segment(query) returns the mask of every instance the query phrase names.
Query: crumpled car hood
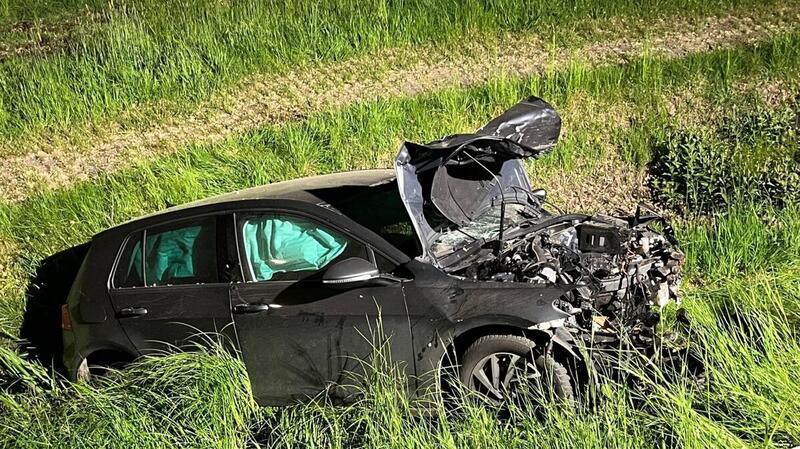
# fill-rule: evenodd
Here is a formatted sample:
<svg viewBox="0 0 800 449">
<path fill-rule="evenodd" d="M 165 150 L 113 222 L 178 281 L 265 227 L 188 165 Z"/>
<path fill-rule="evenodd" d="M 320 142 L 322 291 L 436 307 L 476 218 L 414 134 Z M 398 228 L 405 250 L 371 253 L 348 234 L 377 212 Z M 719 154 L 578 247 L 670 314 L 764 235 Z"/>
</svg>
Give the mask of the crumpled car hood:
<svg viewBox="0 0 800 449">
<path fill-rule="evenodd" d="M 436 264 L 436 260 L 431 255 L 431 246 L 443 230 L 466 225 L 484 214 L 502 201 L 522 204 L 529 201 L 531 187 L 521 159 L 541 156 L 549 152 L 557 142 L 561 127 L 561 119 L 551 105 L 538 97 L 529 97 L 516 104 L 473 134 L 458 134 L 428 144 L 404 143 L 396 158 L 396 172 L 400 193 L 421 243 L 424 260 Z"/>
</svg>

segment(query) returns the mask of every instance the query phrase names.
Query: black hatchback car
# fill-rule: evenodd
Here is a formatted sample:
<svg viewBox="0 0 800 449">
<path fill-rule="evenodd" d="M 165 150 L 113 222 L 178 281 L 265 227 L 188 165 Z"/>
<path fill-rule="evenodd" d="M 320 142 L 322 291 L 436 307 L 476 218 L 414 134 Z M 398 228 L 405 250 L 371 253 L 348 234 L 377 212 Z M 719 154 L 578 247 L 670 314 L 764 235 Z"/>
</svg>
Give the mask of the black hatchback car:
<svg viewBox="0 0 800 449">
<path fill-rule="evenodd" d="M 427 145 L 404 143 L 393 170 L 365 170 L 287 181 L 240 191 L 168 209 L 101 232 L 92 239 L 63 308 L 63 363 L 72 379 L 85 378 L 100 370 L 170 346 L 183 346 L 201 333 L 219 333 L 242 354 L 256 399 L 260 404 L 283 404 L 314 395 L 345 380 L 374 351 L 370 337 L 379 321 L 389 342 L 392 358 L 409 373 L 411 393 L 430 387 L 443 365 L 452 366 L 465 386 L 499 400 L 511 386 L 534 373 L 549 373 L 547 386 L 559 396 L 572 398 L 581 369 L 577 344 L 612 344 L 622 327 L 646 343 L 658 314 L 651 309 L 676 297 L 682 259 L 664 225 L 651 226 L 658 218 L 553 215 L 544 208 L 545 191 L 530 189 L 522 159 L 540 156 L 553 148 L 560 131 L 560 118 L 546 102 L 531 96 L 473 134 L 451 136 Z"/>
</svg>

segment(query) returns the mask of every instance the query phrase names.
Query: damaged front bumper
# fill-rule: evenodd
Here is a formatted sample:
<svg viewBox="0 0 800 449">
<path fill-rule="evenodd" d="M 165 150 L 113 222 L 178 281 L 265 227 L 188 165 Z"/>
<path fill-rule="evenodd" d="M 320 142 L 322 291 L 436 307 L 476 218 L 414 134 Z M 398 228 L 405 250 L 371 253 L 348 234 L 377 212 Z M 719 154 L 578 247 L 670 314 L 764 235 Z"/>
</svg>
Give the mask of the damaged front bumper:
<svg viewBox="0 0 800 449">
<path fill-rule="evenodd" d="M 540 98 L 528 97 L 474 133 L 449 136 L 426 144 L 405 143 L 396 157 L 396 170 L 399 190 L 420 243 L 420 259 L 456 277 L 482 282 L 541 284 L 558 288 L 566 292 L 553 306 L 568 315 L 567 319 L 537 323 L 533 328 L 545 331 L 564 327 L 573 330 L 576 338 L 596 346 L 619 343 L 622 333 L 632 336 L 637 344 L 650 343 L 660 317 L 657 308 L 677 300 L 684 255 L 678 248 L 668 225 L 658 216 L 642 217 L 639 211 L 632 217 L 622 218 L 600 215 L 553 215 L 544 209 L 545 191 L 532 191 L 522 159 L 535 159 L 552 151 L 560 134 L 561 119 L 552 106 Z"/>
</svg>

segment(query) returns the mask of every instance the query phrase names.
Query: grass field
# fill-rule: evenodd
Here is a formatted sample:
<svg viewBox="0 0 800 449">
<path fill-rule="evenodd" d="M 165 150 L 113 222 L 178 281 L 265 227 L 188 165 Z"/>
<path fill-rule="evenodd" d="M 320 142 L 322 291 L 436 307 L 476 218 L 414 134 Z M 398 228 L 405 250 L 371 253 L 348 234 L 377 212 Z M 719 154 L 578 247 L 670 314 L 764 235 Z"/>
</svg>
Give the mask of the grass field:
<svg viewBox="0 0 800 449">
<path fill-rule="evenodd" d="M 513 409 L 507 419 L 497 420 L 496 411 L 465 401 L 458 411 L 447 410 L 432 397 L 433 404 L 410 403 L 400 392 L 403 381 L 380 352 L 362 401 L 349 407 L 333 407 L 322 402 L 281 409 L 259 409 L 254 405 L 242 362 L 216 348 L 145 359 L 93 386 L 64 384 L 13 352 L 10 338 L 0 348 L 0 447 L 552 447 L 556 448 L 793 447 L 800 443 L 800 278 L 800 25 L 733 48 L 669 57 L 647 54 L 609 65 L 577 60 L 528 76 L 503 76 L 468 87 L 453 86 L 409 96 L 369 99 L 313 112 L 286 123 L 256 126 L 214 141 L 188 144 L 165 156 L 130 160 L 128 166 L 53 190 L 37 192 L 19 202 L 0 202 L 0 334 L 17 335 L 27 277 L 41 258 L 84 240 L 106 227 L 165 206 L 249 186 L 348 169 L 389 166 L 402 139 L 421 141 L 473 130 L 522 97 L 535 94 L 549 100 L 564 117 L 564 134 L 554 153 L 527 166 L 534 185 L 548 188 L 552 202 L 570 210 L 630 213 L 637 200 L 654 201 L 672 218 L 687 259 L 684 306 L 695 322 L 691 335 L 710 372 L 702 389 L 685 380 L 670 380 L 668 370 L 637 359 L 621 359 L 622 367 L 643 380 L 635 390 L 608 378 L 589 390 L 590 404 L 573 411 L 557 406 L 538 417 L 528 409 Z M 236 87 L 242 78 L 345 59 L 382 49 L 432 45 L 455 49 L 508 33 L 532 33 L 574 48 L 622 34 L 620 23 L 728 13 L 733 10 L 767 11 L 776 5 L 718 1 L 644 2 L 640 8 L 625 2 L 583 0 L 563 4 L 508 2 L 397 2 L 308 6 L 218 2 L 207 8 L 188 3 L 167 2 L 0 3 L 0 38 L 15 45 L 70 23 L 63 45 L 0 58 L 0 137 L 20 142 L 55 140 L 64 133 L 92 134 L 111 121 L 132 127 L 184 113 L 219 92 Z M 671 318 L 674 308 L 667 311 L 663 332 L 681 326 Z M 149 107 L 137 117 L 135 105 L 164 105 L 163 109 Z"/>
<path fill-rule="evenodd" d="M 90 1 L 82 8 L 75 5 L 84 2 L 19 2 L 6 0 L 0 16 L 9 24 L 22 18 L 41 17 L 25 32 L 6 25 L 7 34 L 24 34 L 40 44 L 6 59 L 0 65 L 0 134 L 4 139 L 23 133 L 44 130 L 68 130 L 89 123 L 100 123 L 125 110 L 132 121 L 139 119 L 135 106 L 158 101 L 161 116 L 182 111 L 215 90 L 252 73 L 276 72 L 329 60 L 336 60 L 382 48 L 432 43 L 453 47 L 466 39 L 480 41 L 495 39 L 502 32 L 537 31 L 555 41 L 577 41 L 593 37 L 592 29 L 595 23 L 611 17 L 645 18 L 676 13 L 686 16 L 721 11 L 743 4 L 767 10 L 775 5 L 752 1 L 715 0 L 711 1 L 685 0 L 670 2 L 648 0 L 639 5 L 621 1 L 576 0 L 555 8 L 547 1 L 518 2 L 501 0 L 489 2 L 411 1 L 236 2 L 132 1 L 110 2 Z M 7 38 L 24 41 L 24 35 Z"/>
</svg>

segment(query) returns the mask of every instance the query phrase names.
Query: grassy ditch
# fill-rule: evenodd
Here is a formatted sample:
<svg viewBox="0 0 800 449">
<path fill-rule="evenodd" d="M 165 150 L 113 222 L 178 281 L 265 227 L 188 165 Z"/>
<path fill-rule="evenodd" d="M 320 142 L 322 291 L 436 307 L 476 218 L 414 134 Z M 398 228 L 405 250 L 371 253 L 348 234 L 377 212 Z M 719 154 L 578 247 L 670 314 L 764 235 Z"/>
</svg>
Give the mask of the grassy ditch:
<svg viewBox="0 0 800 449">
<path fill-rule="evenodd" d="M 780 210 L 738 205 L 710 225 L 688 224 L 677 229 L 689 252 L 690 287 L 686 289 L 686 302 L 694 321 L 689 336 L 702 355 L 709 373 L 703 387 L 670 375 L 668 370 L 637 358 L 621 360 L 621 368 L 639 380 L 637 388 L 606 378 L 586 392 L 592 403 L 573 410 L 551 402 L 546 408 L 523 405 L 502 413 L 465 395 L 458 396 L 454 408 L 444 406 L 437 397 L 426 398 L 429 402 L 411 403 L 402 392 L 405 381 L 380 349 L 369 363 L 368 381 L 360 401 L 350 406 L 331 407 L 323 398 L 309 404 L 273 409 L 255 409 L 241 361 L 214 346 L 194 352 L 145 359 L 95 385 L 54 385 L 47 375 L 5 350 L 0 355 L 3 366 L 16 365 L 17 382 L 12 390 L 0 392 L 0 446 L 17 448 L 50 447 L 313 447 L 347 448 L 376 447 L 454 448 L 459 447 L 543 447 L 547 448 L 762 447 L 790 447 L 800 441 L 800 412 L 794 399 L 800 392 L 793 376 L 800 364 L 797 321 L 786 312 L 785 305 L 800 300 L 796 286 L 800 276 L 790 261 L 730 277 L 722 287 L 707 281 L 703 259 L 715 256 L 726 266 L 740 258 L 734 253 L 717 253 L 717 247 L 756 235 L 763 241 L 782 241 L 780 228 L 732 225 L 772 217 L 799 225 L 797 208 Z"/>
<path fill-rule="evenodd" d="M 535 33 L 543 40 L 572 48 L 579 42 L 593 41 L 641 19 L 651 21 L 670 13 L 688 19 L 744 8 L 767 15 L 777 4 L 745 0 L 684 0 L 673 2 L 650 0 L 635 4 L 623 1 L 578 0 L 556 5 L 551 2 L 417 0 L 400 2 L 371 1 L 275 2 L 212 2 L 152 1 L 88 2 L 87 8 L 71 3 L 40 1 L 31 4 L 10 0 L 0 7 L 0 21 L 26 20 L 32 23 L 29 32 L 9 24 L 5 40 L 32 40 L 34 48 L 24 42 L 9 46 L 0 65 L 0 136 L 11 138 L 22 134 L 52 131 L 74 133 L 76 128 L 106 123 L 111 115 L 129 126 L 142 120 L 163 119 L 190 109 L 192 105 L 249 74 L 283 72 L 290 69 L 406 45 L 430 44 L 456 48 L 466 41 L 491 43 L 502 33 Z M 42 33 L 58 37 L 41 40 Z M 67 28 L 70 32 L 47 32 Z"/>
<path fill-rule="evenodd" d="M 698 55 L 671 61 L 646 58 L 624 65 L 592 69 L 576 64 L 566 70 L 524 79 L 498 79 L 486 85 L 464 90 L 451 89 L 417 97 L 375 101 L 319 114 L 304 122 L 260 129 L 216 144 L 191 146 L 173 156 L 134 165 L 130 169 L 69 188 L 36 196 L 20 204 L 0 205 L 0 241 L 7 242 L 5 279 L 0 282 L 4 322 L 11 328 L 20 315 L 25 277 L 40 259 L 59 250 L 84 241 L 98 231 L 141 214 L 226 191 L 303 176 L 353 169 L 390 166 L 402 139 L 424 141 L 439 138 L 443 133 L 470 132 L 524 96 L 535 94 L 549 99 L 564 116 L 566 134 L 553 154 L 529 164 L 533 184 L 547 187 L 554 202 L 573 210 L 632 209 L 636 199 L 648 193 L 640 184 L 651 153 L 678 125 L 687 132 L 714 133 L 713 129 L 733 126 L 728 111 L 738 108 L 766 107 L 755 91 L 739 89 L 743 82 L 756 85 L 780 81 L 788 86 L 797 85 L 799 36 L 786 36 L 757 46 Z M 632 177 L 625 184 L 617 176 Z M 727 68 L 723 73 L 718 68 L 723 62 Z M 692 120 L 701 113 L 705 120 Z M 691 102 L 682 100 L 689 92 Z M 788 145 L 792 139 L 780 138 Z"/>
<path fill-rule="evenodd" d="M 573 410 L 553 406 L 538 415 L 528 407 L 513 409 L 509 419 L 499 420 L 494 409 L 476 406 L 463 397 L 461 407 L 447 412 L 433 397 L 435 413 L 421 412 L 401 394 L 402 381 L 386 359 L 377 357 L 362 401 L 348 407 L 332 407 L 323 401 L 282 409 L 255 409 L 241 361 L 213 348 L 143 360 L 95 385 L 59 385 L 42 370 L 0 347 L 0 380 L 10 386 L 0 392 L 0 447 L 449 447 L 653 448 L 658 447 L 792 447 L 800 443 L 797 372 L 800 368 L 800 257 L 800 211 L 787 190 L 758 190 L 758 195 L 744 195 L 759 184 L 747 177 L 712 178 L 711 183 L 730 192 L 712 209 L 684 194 L 682 188 L 719 198 L 700 184 L 700 173 L 681 181 L 682 164 L 672 171 L 654 172 L 658 179 L 679 182 L 672 190 L 656 187 L 656 196 L 674 210 L 679 239 L 688 255 L 684 305 L 694 320 L 687 337 L 699 350 L 710 373 L 702 389 L 640 359 L 629 360 L 622 367 L 642 379 L 637 389 L 608 379 L 592 389 L 593 404 Z M 325 172 L 389 165 L 402 139 L 429 140 L 446 133 L 472 130 L 525 95 L 537 94 L 551 101 L 565 118 L 564 137 L 556 152 L 529 165 L 534 184 L 550 187 L 553 201 L 581 208 L 582 203 L 572 201 L 576 190 L 595 200 L 585 209 L 606 209 L 630 205 L 631 192 L 609 193 L 617 179 L 602 179 L 610 173 L 644 173 L 668 148 L 669 161 L 689 161 L 685 135 L 708 153 L 727 152 L 731 170 L 752 171 L 749 160 L 735 158 L 743 149 L 757 148 L 764 157 L 790 158 L 798 135 L 787 118 L 795 106 L 791 101 L 773 104 L 762 95 L 763 87 L 777 84 L 797 92 L 800 36 L 793 35 L 757 45 L 667 61 L 647 57 L 624 65 L 591 69 L 582 65 L 525 79 L 501 79 L 473 89 L 440 91 L 418 97 L 376 101 L 318 114 L 304 122 L 256 130 L 215 144 L 189 147 L 177 154 L 66 189 L 39 195 L 20 204 L 0 206 L 0 249 L 4 250 L 0 328 L 13 335 L 21 309 L 25 276 L 41 257 L 84 240 L 99 230 L 145 212 L 237 188 Z M 781 179 L 787 171 L 767 158 L 760 162 L 767 179 Z M 681 327 L 669 308 L 664 330 Z"/>
</svg>

